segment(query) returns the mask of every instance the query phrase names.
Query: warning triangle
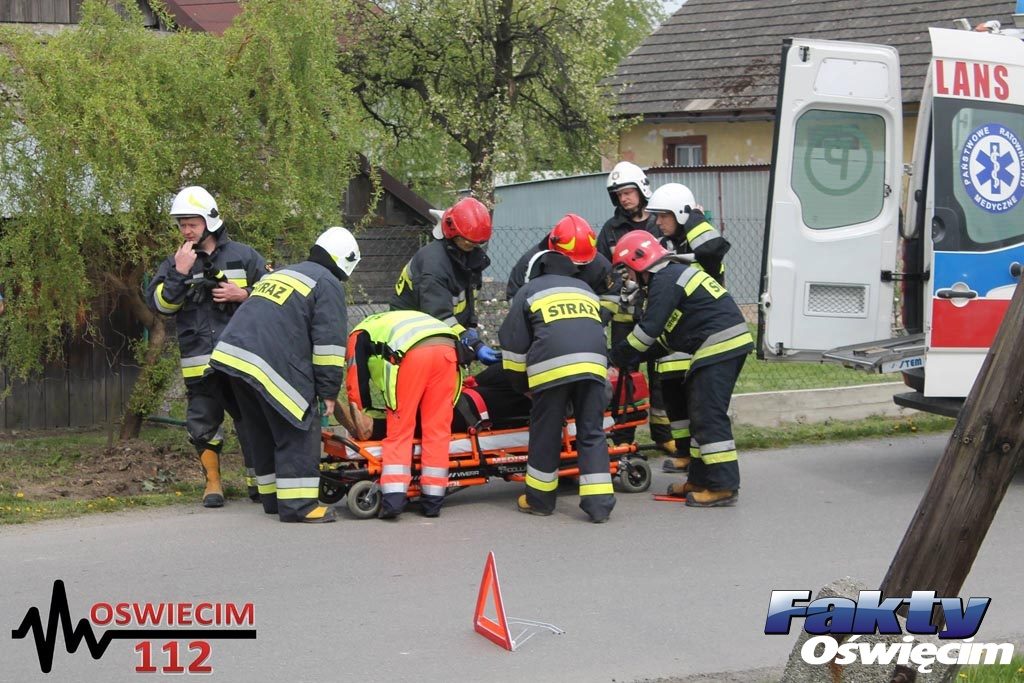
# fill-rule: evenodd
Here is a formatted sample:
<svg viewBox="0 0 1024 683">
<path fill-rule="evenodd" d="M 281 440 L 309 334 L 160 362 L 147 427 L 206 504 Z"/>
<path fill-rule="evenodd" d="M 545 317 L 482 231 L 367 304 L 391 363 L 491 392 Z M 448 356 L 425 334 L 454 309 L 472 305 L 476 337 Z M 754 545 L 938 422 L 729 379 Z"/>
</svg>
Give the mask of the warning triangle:
<svg viewBox="0 0 1024 683">
<path fill-rule="evenodd" d="M 509 631 L 500 592 L 500 588 L 496 571 L 493 551 L 488 553 L 478 595 L 474 618 L 474 627 L 476 631 L 490 640 L 512 652 L 514 646 Z M 495 614 L 494 620 L 487 615 L 488 597 L 492 598 L 493 610 Z"/>
</svg>

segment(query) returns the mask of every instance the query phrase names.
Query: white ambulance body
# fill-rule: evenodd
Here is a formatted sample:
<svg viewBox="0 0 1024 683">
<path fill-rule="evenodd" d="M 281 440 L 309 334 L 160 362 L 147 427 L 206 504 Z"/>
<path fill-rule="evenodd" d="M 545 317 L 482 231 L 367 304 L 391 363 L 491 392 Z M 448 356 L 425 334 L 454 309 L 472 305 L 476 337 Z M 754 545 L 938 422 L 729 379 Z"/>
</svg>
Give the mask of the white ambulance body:
<svg viewBox="0 0 1024 683">
<path fill-rule="evenodd" d="M 930 30 L 933 54 L 920 104 L 912 164 L 903 167 L 902 106 L 898 55 L 893 48 L 882 45 L 791 39 L 784 48 L 766 228 L 759 315 L 760 357 L 769 360 L 829 360 L 875 372 L 901 372 L 913 392 L 896 396 L 898 404 L 954 416 L 972 386 L 1019 279 L 1024 256 L 1024 46 L 1018 29 L 999 34 L 934 28 Z"/>
</svg>

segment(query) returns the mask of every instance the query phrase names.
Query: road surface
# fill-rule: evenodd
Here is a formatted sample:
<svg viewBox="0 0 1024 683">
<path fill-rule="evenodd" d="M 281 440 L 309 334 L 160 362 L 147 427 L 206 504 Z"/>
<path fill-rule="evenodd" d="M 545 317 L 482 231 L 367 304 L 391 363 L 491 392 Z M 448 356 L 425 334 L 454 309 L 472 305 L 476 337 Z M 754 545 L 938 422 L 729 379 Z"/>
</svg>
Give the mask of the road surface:
<svg viewBox="0 0 1024 683">
<path fill-rule="evenodd" d="M 0 681 L 147 681 L 134 670 L 140 663 L 140 639 L 113 640 L 99 661 L 83 645 L 70 655 L 60 634 L 56 636 L 52 675 L 42 675 L 33 640 L 10 637 L 33 605 L 38 607 L 46 624 L 55 579 L 65 582 L 72 621 L 86 617 L 95 603 L 196 602 L 253 603 L 256 640 L 211 640 L 210 664 L 215 681 L 559 681 L 633 681 L 783 666 L 796 636 L 764 636 L 763 627 L 771 589 L 813 589 L 846 575 L 876 587 L 884 574 L 949 437 L 942 434 L 740 453 L 743 487 L 737 508 L 702 510 L 652 500 L 650 494 L 621 494 L 609 524 L 587 524 L 574 495 L 564 494 L 556 514 L 548 518 L 521 515 L 512 508 L 522 485 L 498 481 L 452 496 L 441 518 L 431 521 L 409 512 L 396 523 L 343 519 L 330 525 L 285 525 L 247 501 L 232 501 L 221 511 L 188 506 L 0 528 L 0 563 L 3 633 L 0 637 Z M 1011 486 L 961 595 L 993 598 L 977 640 L 1021 639 L 1024 595 L 1020 589 L 1024 552 L 1019 526 L 1024 514 L 1024 478 L 1018 477 Z M 506 613 L 559 626 L 565 634 L 537 633 L 511 654 L 472 631 L 472 616 L 487 552 L 494 551 Z M 154 667 L 166 666 L 165 636 L 151 641 Z M 662 492 L 673 477 L 661 473 L 656 459 L 653 491 Z M 186 666 L 193 657 L 184 646 L 180 662 Z"/>
</svg>

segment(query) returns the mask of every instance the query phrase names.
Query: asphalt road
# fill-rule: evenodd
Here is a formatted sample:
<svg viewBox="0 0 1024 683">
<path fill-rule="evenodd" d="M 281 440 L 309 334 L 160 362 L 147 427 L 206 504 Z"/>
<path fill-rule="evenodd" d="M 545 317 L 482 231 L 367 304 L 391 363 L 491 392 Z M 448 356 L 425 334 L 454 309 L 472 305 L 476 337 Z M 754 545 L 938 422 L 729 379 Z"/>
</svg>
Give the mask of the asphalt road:
<svg viewBox="0 0 1024 683">
<path fill-rule="evenodd" d="M 58 633 L 52 675 L 41 674 L 33 642 L 10 637 L 32 606 L 38 606 L 45 624 L 55 579 L 64 580 L 73 621 L 86 617 L 95 602 L 252 602 L 257 640 L 212 640 L 210 661 L 215 681 L 614 681 L 623 682 L 783 666 L 795 636 L 764 636 L 763 627 L 771 589 L 815 589 L 834 579 L 848 575 L 873 586 L 882 579 L 949 436 L 931 435 L 740 454 L 744 485 L 737 508 L 698 510 L 652 500 L 650 494 L 621 494 L 609 524 L 588 524 L 573 495 L 564 495 L 553 518 L 529 517 L 512 509 L 521 485 L 498 481 L 452 496 L 440 520 L 407 514 L 396 523 L 344 519 L 329 525 L 282 525 L 245 500 L 215 511 L 187 507 L 92 517 L 0 529 L 0 622 L 0 681 L 146 681 L 147 674 L 137 674 L 139 639 L 114 640 L 99 661 L 84 646 L 70 655 Z M 1007 494 L 961 595 L 993 598 L 977 640 L 1021 639 L 1024 595 L 1020 588 L 1024 553 L 1019 527 L 1024 511 L 1024 478 L 1018 476 Z M 509 616 L 549 622 L 566 630 L 562 636 L 540 631 L 511 654 L 475 633 L 470 625 L 487 551 L 495 552 L 505 608 Z M 166 665 L 165 637 L 152 640 L 154 666 Z M 655 460 L 654 490 L 660 493 L 672 479 Z"/>
</svg>

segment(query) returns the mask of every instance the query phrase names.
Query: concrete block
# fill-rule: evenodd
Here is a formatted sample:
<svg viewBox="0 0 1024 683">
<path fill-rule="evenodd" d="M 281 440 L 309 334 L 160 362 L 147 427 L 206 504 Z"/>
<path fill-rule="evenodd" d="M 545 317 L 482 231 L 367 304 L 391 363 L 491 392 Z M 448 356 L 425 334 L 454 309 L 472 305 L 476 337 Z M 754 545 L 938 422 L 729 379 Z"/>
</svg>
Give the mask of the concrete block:
<svg viewBox="0 0 1024 683">
<path fill-rule="evenodd" d="M 855 420 L 874 415 L 903 417 L 918 412 L 895 405 L 892 400 L 892 395 L 907 390 L 903 383 L 886 383 L 848 387 L 751 393 L 733 395 L 730 413 L 735 423 L 763 427 L 774 427 L 786 423 L 819 423 L 831 420 Z"/>
</svg>

